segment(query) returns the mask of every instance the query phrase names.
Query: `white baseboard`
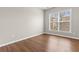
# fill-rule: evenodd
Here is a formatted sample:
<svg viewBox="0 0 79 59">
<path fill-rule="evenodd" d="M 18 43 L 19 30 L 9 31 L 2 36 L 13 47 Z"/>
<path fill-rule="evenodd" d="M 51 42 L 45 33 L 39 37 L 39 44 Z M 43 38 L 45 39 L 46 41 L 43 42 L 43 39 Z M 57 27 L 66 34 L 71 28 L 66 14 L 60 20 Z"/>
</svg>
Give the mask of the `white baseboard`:
<svg viewBox="0 0 79 59">
<path fill-rule="evenodd" d="M 79 38 L 77 37 L 68 36 L 57 34 L 47 33 L 43 33 L 45 34 L 56 35 L 56 36 L 67 37 L 68 38 L 75 39 L 79 40 Z"/>
<path fill-rule="evenodd" d="M 12 44 L 20 41 L 25 40 L 29 38 L 31 38 L 42 34 L 44 33 L 40 33 L 40 34 L 35 35 L 23 38 L 13 41 L 3 44 L 0 45 L 0 47 L 1 47 Z"/>
<path fill-rule="evenodd" d="M 23 38 L 13 41 L 3 44 L 0 45 L 0 47 L 1 47 L 12 44 L 20 41 L 25 40 L 29 38 L 30 38 L 43 34 L 47 34 L 59 36 L 70 38 L 79 40 L 79 38 L 78 37 L 74 37 L 62 35 L 57 34 L 45 33 L 42 33 L 35 35 Z"/>
</svg>

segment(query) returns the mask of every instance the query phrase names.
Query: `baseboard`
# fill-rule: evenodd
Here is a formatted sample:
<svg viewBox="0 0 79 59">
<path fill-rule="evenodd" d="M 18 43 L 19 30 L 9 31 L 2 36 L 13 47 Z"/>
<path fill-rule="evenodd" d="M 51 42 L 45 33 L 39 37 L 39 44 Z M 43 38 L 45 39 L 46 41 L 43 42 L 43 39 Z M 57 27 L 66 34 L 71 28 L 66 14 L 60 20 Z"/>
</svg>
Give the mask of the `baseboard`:
<svg viewBox="0 0 79 59">
<path fill-rule="evenodd" d="M 20 41 L 28 39 L 42 34 L 46 34 L 58 36 L 64 37 L 68 38 L 75 39 L 79 40 L 79 38 L 75 37 L 68 36 L 56 34 L 46 33 L 39 33 L 41 34 L 34 35 L 27 37 L 23 38 L 13 41 L 3 44 L 0 45 L 0 47 L 1 47 L 12 44 Z"/>
<path fill-rule="evenodd" d="M 13 41 L 3 44 L 0 45 L 0 47 L 1 47 L 12 44 L 20 41 L 28 39 L 42 34 L 44 33 L 39 33 L 41 34 L 34 35 L 27 37 L 23 38 Z"/>
<path fill-rule="evenodd" d="M 79 38 L 78 37 L 74 37 L 68 36 L 57 34 L 45 33 L 43 34 L 48 34 L 52 35 L 59 36 L 67 38 L 75 39 L 79 40 Z"/>
</svg>

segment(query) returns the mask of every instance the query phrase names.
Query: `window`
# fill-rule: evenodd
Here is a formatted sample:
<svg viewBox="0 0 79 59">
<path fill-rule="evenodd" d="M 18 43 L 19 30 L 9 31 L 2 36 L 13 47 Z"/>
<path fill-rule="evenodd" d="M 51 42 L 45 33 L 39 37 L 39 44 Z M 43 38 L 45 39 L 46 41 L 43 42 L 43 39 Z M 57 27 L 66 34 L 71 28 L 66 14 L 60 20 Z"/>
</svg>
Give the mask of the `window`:
<svg viewBox="0 0 79 59">
<path fill-rule="evenodd" d="M 56 13 L 52 14 L 50 20 L 51 18 L 50 26 L 51 30 L 56 31 L 58 30 L 58 15 L 59 14 Z"/>
<path fill-rule="evenodd" d="M 64 10 L 66 11 L 56 12 L 52 14 L 51 13 L 49 18 L 50 22 L 49 24 L 50 26 L 50 30 L 53 31 L 68 32 L 71 32 L 71 10 Z"/>
</svg>

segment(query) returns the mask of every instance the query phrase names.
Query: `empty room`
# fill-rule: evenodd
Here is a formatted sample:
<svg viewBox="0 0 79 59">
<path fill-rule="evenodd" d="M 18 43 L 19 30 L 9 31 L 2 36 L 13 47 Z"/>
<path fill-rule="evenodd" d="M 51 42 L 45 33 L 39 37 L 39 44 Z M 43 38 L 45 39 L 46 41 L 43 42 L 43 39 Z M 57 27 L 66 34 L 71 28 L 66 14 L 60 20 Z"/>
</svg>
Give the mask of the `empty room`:
<svg viewBox="0 0 79 59">
<path fill-rule="evenodd" d="M 79 52 L 79 26 L 78 28 L 79 22 L 79 7 L 0 7 L 0 52 Z"/>
</svg>

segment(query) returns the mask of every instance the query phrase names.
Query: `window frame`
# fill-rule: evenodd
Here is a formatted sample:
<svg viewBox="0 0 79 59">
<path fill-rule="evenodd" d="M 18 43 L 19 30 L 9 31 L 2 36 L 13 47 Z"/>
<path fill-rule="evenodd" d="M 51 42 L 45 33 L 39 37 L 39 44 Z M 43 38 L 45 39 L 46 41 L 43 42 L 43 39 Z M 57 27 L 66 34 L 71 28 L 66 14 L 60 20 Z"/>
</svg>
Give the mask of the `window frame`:
<svg viewBox="0 0 79 59">
<path fill-rule="evenodd" d="M 63 10 L 58 12 L 50 13 L 49 16 L 49 30 L 55 32 L 63 32 L 68 33 L 72 33 L 71 28 L 72 22 L 71 24 L 71 20 L 72 16 L 71 18 L 72 14 L 72 9 L 65 9 L 67 10 Z M 69 11 L 70 13 L 69 18 L 70 16 L 69 22 L 70 26 L 69 24 L 69 31 L 61 31 L 60 28 L 60 21 L 61 23 L 60 18 L 60 13 L 62 12 L 66 12 L 64 11 Z M 58 15 L 58 22 L 57 20 L 58 24 L 58 30 L 54 31 L 52 30 L 50 24 L 51 26 L 51 20 L 52 14 L 54 14 L 57 13 Z"/>
</svg>

